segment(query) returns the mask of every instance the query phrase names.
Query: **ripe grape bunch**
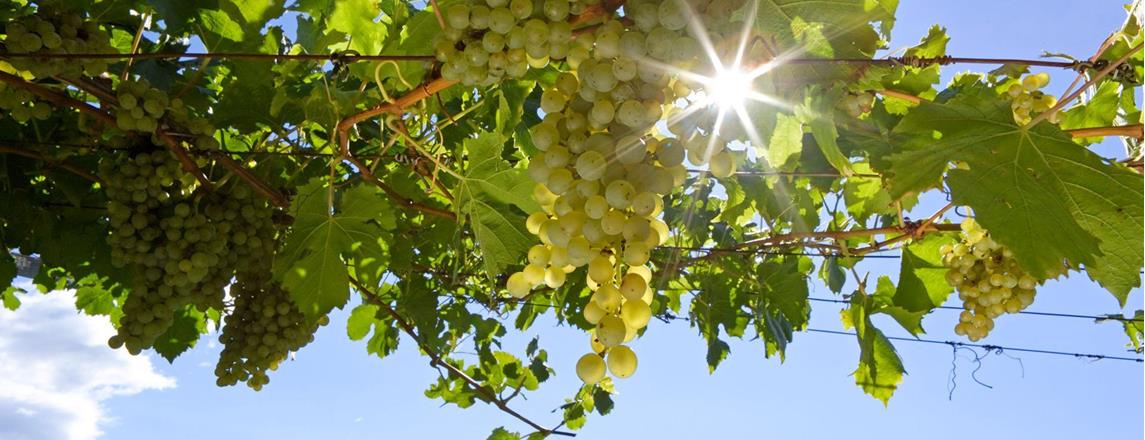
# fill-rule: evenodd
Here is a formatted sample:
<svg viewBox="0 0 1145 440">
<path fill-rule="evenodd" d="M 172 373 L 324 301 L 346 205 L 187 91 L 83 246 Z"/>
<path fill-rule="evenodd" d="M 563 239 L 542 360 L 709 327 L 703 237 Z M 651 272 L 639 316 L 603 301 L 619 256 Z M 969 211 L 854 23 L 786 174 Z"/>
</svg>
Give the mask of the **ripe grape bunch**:
<svg viewBox="0 0 1145 440">
<path fill-rule="evenodd" d="M 35 14 L 12 19 L 5 27 L 6 39 L 2 42 L 8 52 L 16 54 L 46 54 L 99 53 L 112 53 L 109 34 L 93 21 L 86 21 L 81 13 L 60 11 L 55 6 L 55 2 L 38 2 L 39 6 Z M 20 58 L 8 60 L 14 67 L 31 72 L 35 77 L 46 78 L 58 75 L 73 77 L 82 75 L 97 76 L 106 71 L 108 67 L 107 60 L 93 59 L 76 60 L 57 58 Z"/>
<path fill-rule="evenodd" d="M 956 244 L 943 246 L 940 250 L 944 265 L 949 268 L 946 277 L 948 283 L 958 289 L 965 310 L 961 313 L 959 322 L 955 327 L 956 334 L 966 336 L 972 341 L 977 341 L 986 337 L 994 327 L 994 319 L 1006 313 L 1018 313 L 1034 302 L 1036 288 L 1042 282 L 1020 270 L 1010 251 L 990 238 L 989 234 L 971 218 L 962 223 L 962 240 Z"/>
<path fill-rule="evenodd" d="M 113 263 L 133 269 L 132 290 L 124 305 L 118 333 L 108 341 L 113 348 L 125 346 L 133 355 L 150 346 L 172 325 L 175 314 L 189 306 L 202 310 L 223 308 L 223 287 L 229 283 L 236 268 L 252 258 L 264 258 L 273 251 L 271 211 L 264 201 L 254 197 L 247 188 L 238 183 L 211 193 L 200 192 L 196 179 L 182 171 L 177 160 L 166 150 L 155 149 L 133 155 L 105 159 L 100 164 L 100 174 L 107 183 L 108 209 Z"/>
<path fill-rule="evenodd" d="M 1025 75 L 1020 81 L 1016 81 L 1006 89 L 1008 96 L 1013 100 L 1011 104 L 1015 122 L 1019 124 L 1026 124 L 1030 122 L 1034 114 L 1044 112 L 1058 103 L 1055 96 L 1041 91 L 1050 81 L 1049 75 L 1045 73 Z"/>
<path fill-rule="evenodd" d="M 231 286 L 230 293 L 234 300 L 234 308 L 225 319 L 225 325 L 219 340 L 224 346 L 215 370 L 218 386 L 229 386 L 240 382 L 257 391 L 269 382 L 267 370 L 276 370 L 279 364 L 291 353 L 313 341 L 313 335 L 318 326 L 327 324 L 328 319 L 325 315 L 316 323 L 309 323 L 284 289 L 266 276 L 254 276 L 249 279 L 241 279 Z"/>
<path fill-rule="evenodd" d="M 584 49 L 574 50 L 571 42 L 573 35 L 568 19 L 583 12 L 587 6 L 601 2 L 598 0 L 498 0 L 477 0 L 457 3 L 443 9 L 443 15 L 446 26 L 436 45 L 436 57 L 443 63 L 441 74 L 446 79 L 459 81 L 466 85 L 490 85 L 505 77 L 514 78 L 522 77 L 530 67 L 540 68 L 555 60 L 584 55 Z"/>
<path fill-rule="evenodd" d="M 578 376 L 589 385 L 603 380 L 607 371 L 620 378 L 630 377 L 637 368 L 636 354 L 627 346 L 649 322 L 653 300 L 651 251 L 668 239 L 669 229 L 661 218 L 664 197 L 685 182 L 684 160 L 699 165 L 711 163 L 712 173 L 724 178 L 734 171 L 732 156 L 720 144 L 698 133 L 674 130 L 675 137 L 664 137 L 654 131 L 656 123 L 663 119 L 676 100 L 691 93 L 691 87 L 662 66 L 667 65 L 688 67 L 697 64 L 700 52 L 696 40 L 687 34 L 685 12 L 674 2 L 635 1 L 626 3 L 628 27 L 620 19 L 608 18 L 592 33 L 577 34 L 562 71 L 540 97 L 544 120 L 531 128 L 533 143 L 541 153 L 531 158 L 527 172 L 536 183 L 533 196 L 543 208 L 528 218 L 526 228 L 542 240 L 528 252 L 528 265 L 508 278 L 507 289 L 513 297 L 524 298 L 541 285 L 556 289 L 565 283 L 566 275 L 586 265 L 586 283 L 593 292 L 582 312 L 586 321 L 596 327 L 591 331 L 591 351 L 577 363 Z"/>
</svg>

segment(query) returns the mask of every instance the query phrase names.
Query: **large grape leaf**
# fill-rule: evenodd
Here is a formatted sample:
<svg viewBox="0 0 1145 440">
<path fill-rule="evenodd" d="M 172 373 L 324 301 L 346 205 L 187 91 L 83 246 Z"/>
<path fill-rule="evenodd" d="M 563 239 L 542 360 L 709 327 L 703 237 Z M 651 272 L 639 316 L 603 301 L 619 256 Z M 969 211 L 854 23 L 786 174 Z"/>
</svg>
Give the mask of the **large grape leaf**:
<svg viewBox="0 0 1145 440">
<path fill-rule="evenodd" d="M 905 372 L 901 360 L 893 346 L 883 333 L 871 323 L 868 307 L 873 304 L 868 295 L 857 292 L 852 298 L 850 307 L 841 311 L 841 318 L 845 328 L 853 328 L 860 346 L 860 356 L 859 365 L 853 373 L 856 383 L 868 394 L 880 400 L 886 405 L 902 380 Z"/>
<path fill-rule="evenodd" d="M 903 119 L 895 131 L 940 134 L 930 147 L 897 154 L 890 159 L 897 188 L 917 191 L 931 186 L 940 179 L 949 162 L 956 161 L 964 165 L 950 171 L 946 179 L 955 204 L 973 207 L 977 219 L 997 241 L 1011 249 L 1020 265 L 1027 271 L 1038 276 L 1053 276 L 1062 272 L 1064 261 L 1075 267 L 1085 265 L 1089 276 L 1105 287 L 1123 304 L 1130 289 L 1140 285 L 1139 272 L 1142 266 L 1143 193 L 1141 176 L 1078 146 L 1056 126 L 1046 123 L 1031 127 L 1019 127 L 1013 122 L 1008 102 L 972 89 L 983 85 L 970 86 L 966 97 L 958 96 L 945 103 L 923 103 Z"/>
<path fill-rule="evenodd" d="M 319 178 L 301 188 L 292 206 L 295 222 L 276 263 L 275 271 L 302 312 L 313 320 L 336 307 L 342 307 L 349 298 L 348 271 L 342 256 L 374 250 L 371 245 L 384 230 L 395 228 L 395 219 L 390 205 L 378 195 L 376 188 L 363 185 L 354 186 L 344 191 L 338 209 L 331 209 L 331 203 L 325 183 Z"/>
<path fill-rule="evenodd" d="M 522 254 L 537 241 L 524 228 L 524 212 L 535 212 L 541 208 L 531 198 L 533 183 L 523 169 L 514 167 L 501 157 L 505 138 L 496 133 L 482 132 L 475 138 L 465 139 L 464 145 L 469 161 L 458 182 L 454 192 L 458 205 L 470 221 L 477 242 L 481 249 L 486 271 L 491 275 L 498 275 L 506 266 L 518 263 Z"/>
<path fill-rule="evenodd" d="M 846 179 L 843 185 L 843 195 L 847 210 L 858 222 L 863 223 L 873 215 L 894 213 L 893 201 L 890 195 L 883 186 L 881 178 L 865 176 L 853 176 Z M 872 170 L 869 163 L 861 162 L 852 165 L 853 170 L 860 174 L 870 174 Z"/>
</svg>

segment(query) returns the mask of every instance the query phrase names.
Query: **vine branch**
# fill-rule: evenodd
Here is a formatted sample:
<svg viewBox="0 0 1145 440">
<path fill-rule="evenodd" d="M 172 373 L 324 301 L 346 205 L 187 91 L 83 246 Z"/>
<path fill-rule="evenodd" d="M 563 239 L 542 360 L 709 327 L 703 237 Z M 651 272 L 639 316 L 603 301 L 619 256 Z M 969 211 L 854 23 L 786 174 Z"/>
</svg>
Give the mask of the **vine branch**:
<svg viewBox="0 0 1145 440">
<path fill-rule="evenodd" d="M 431 363 L 436 367 L 444 368 L 452 375 L 464 381 L 479 394 L 502 411 L 527 424 L 537 431 L 547 435 L 557 435 L 575 437 L 575 433 L 546 428 L 515 411 L 507 405 L 506 400 L 500 398 L 492 391 L 484 386 L 457 367 L 444 361 L 442 357 L 420 338 L 411 324 L 388 303 L 380 300 L 376 294 L 361 284 L 356 278 L 351 276 L 349 279 L 356 289 L 364 293 L 363 297 L 365 301 L 386 311 L 409 337 L 413 339 L 420 349 L 431 359 Z"/>
<path fill-rule="evenodd" d="M 63 160 L 52 158 L 41 153 L 0 143 L 0 153 L 7 153 L 25 157 L 35 160 L 43 162 L 50 167 L 56 167 L 63 169 L 81 177 L 103 186 L 104 183 L 102 179 L 86 170 Z"/>
</svg>

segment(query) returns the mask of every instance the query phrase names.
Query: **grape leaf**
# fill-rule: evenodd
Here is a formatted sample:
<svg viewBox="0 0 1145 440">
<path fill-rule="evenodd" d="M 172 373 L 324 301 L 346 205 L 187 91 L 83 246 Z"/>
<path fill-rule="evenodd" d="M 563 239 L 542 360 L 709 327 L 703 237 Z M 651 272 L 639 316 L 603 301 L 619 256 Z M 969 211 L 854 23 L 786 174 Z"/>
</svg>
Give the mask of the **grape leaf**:
<svg viewBox="0 0 1145 440">
<path fill-rule="evenodd" d="M 846 203 L 847 212 L 851 214 L 858 223 L 865 223 L 872 215 L 891 214 L 895 212 L 891 196 L 883 187 L 881 177 L 851 176 L 845 180 L 843 187 L 843 196 Z M 861 174 L 873 173 L 870 164 L 863 162 L 852 164 L 854 172 Z"/>
<path fill-rule="evenodd" d="M 491 276 L 496 276 L 502 273 L 506 266 L 518 263 L 526 251 L 536 243 L 535 239 L 524 227 L 525 220 L 524 216 L 516 214 L 506 206 L 483 198 L 473 198 L 464 207 L 465 212 L 469 216 L 476 240 L 481 249 L 486 272 Z"/>
<path fill-rule="evenodd" d="M 497 427 L 487 438 L 487 440 L 519 440 L 522 438 L 520 434 L 515 432 L 511 432 L 507 430 L 503 427 Z"/>
<path fill-rule="evenodd" d="M 387 26 L 381 25 L 375 21 L 382 13 L 377 1 L 371 0 L 340 0 L 334 3 L 334 8 L 327 19 L 328 28 L 346 34 L 349 40 L 349 48 L 364 54 L 379 54 L 387 35 Z"/>
<path fill-rule="evenodd" d="M 379 310 L 379 307 L 369 304 L 361 304 L 353 309 L 347 320 L 347 334 L 350 339 L 355 341 L 360 340 L 369 334 L 371 328 L 374 322 L 375 316 Z"/>
<path fill-rule="evenodd" d="M 764 154 L 772 169 L 780 171 L 793 171 L 798 165 L 798 160 L 803 148 L 803 129 L 802 124 L 796 117 L 782 113 L 777 113 L 775 128 L 768 143 L 767 150 Z"/>
<path fill-rule="evenodd" d="M 202 28 L 220 37 L 237 42 L 242 41 L 244 36 L 244 31 L 241 25 L 237 22 L 227 13 L 221 10 L 213 9 L 200 9 L 198 12 L 198 21 Z"/>
<path fill-rule="evenodd" d="M 1062 271 L 1062 261 L 1068 261 L 1074 267 L 1084 264 L 1090 277 L 1108 289 L 1123 304 L 1130 289 L 1140 285 L 1139 271 L 1142 266 L 1142 205 L 1143 193 L 1141 176 L 1119 165 L 1108 163 L 1095 154 L 1074 144 L 1068 135 L 1048 122 L 1029 128 L 1015 126 L 1007 102 L 997 98 L 988 100 L 974 90 L 970 87 L 968 96 L 955 98 L 945 103 L 924 103 L 906 116 L 895 130 L 942 133 L 931 147 L 897 154 L 891 158 L 893 178 L 913 190 L 923 189 L 939 179 L 950 161 L 963 161 L 967 167 L 950 171 L 946 180 L 955 204 L 973 207 L 978 220 L 998 242 L 1010 248 L 1023 269 L 1036 276 L 1054 276 Z M 1050 237 L 1054 239 L 1034 239 L 1030 237 Z"/>
<path fill-rule="evenodd" d="M 206 333 L 207 329 L 204 314 L 191 306 L 189 306 L 176 312 L 171 325 L 166 332 L 158 337 L 153 346 L 154 350 L 172 364 L 176 358 L 184 352 L 194 346 L 199 339 L 201 334 Z"/>
<path fill-rule="evenodd" d="M 7 287 L 11 285 L 17 274 L 17 268 L 15 259 L 5 246 L 0 241 L 0 286 Z"/>
<path fill-rule="evenodd" d="M 475 138 L 467 139 L 463 142 L 470 162 L 458 184 L 457 189 L 459 200 L 467 200 L 485 195 L 497 202 L 515 205 L 523 211 L 529 213 L 539 211 L 541 207 L 531 198 L 533 184 L 524 169 L 514 167 L 501 157 L 504 140 L 502 136 L 494 133 L 482 132 Z"/>
<path fill-rule="evenodd" d="M 15 294 L 23 290 L 13 286 L 6 286 L 0 293 L 0 301 L 5 309 L 13 311 L 19 308 L 21 304 L 21 302 Z"/>
<path fill-rule="evenodd" d="M 851 164 L 838 145 L 839 134 L 834 119 L 834 106 L 841 97 L 839 90 L 823 91 L 818 86 L 808 88 L 806 100 L 803 106 L 799 108 L 798 116 L 809 127 L 811 134 L 826 160 L 843 175 L 848 176 L 852 174 Z"/>
<path fill-rule="evenodd" d="M 953 289 L 945 279 L 946 269 L 941 260 L 939 249 L 943 245 L 956 243 L 956 238 L 948 234 L 929 234 L 922 240 L 913 242 L 903 248 L 898 285 L 892 303 L 910 311 L 928 311 L 943 304 Z"/>
<path fill-rule="evenodd" d="M 500 156 L 504 142 L 500 135 L 483 131 L 476 138 L 466 139 L 463 143 L 469 159 L 469 164 L 455 188 L 458 205 L 469 218 L 478 244 L 481 248 L 486 271 L 493 276 L 501 273 L 506 266 L 518 263 L 522 254 L 536 242 L 524 227 L 524 215 L 504 204 L 511 204 L 529 213 L 541 209 L 531 197 L 533 184 L 523 169 L 513 167 Z"/>
<path fill-rule="evenodd" d="M 294 301 L 308 318 L 315 319 L 336 307 L 342 307 L 349 298 L 348 270 L 343 260 L 343 255 L 375 249 L 369 245 L 382 231 L 381 227 L 394 228 L 395 221 L 390 205 L 378 195 L 376 188 L 363 185 L 353 186 L 343 192 L 340 209 L 330 210 L 328 203 L 327 189 L 321 179 L 316 179 L 301 189 L 291 206 L 295 221 L 291 234 L 286 239 L 275 269 Z"/>
<path fill-rule="evenodd" d="M 883 333 L 871 323 L 868 306 L 871 301 L 867 295 L 856 292 L 848 309 L 841 311 L 841 317 L 845 328 L 853 328 L 860 347 L 859 365 L 853 373 L 856 383 L 868 394 L 880 400 L 886 405 L 900 383 L 905 372 L 901 360 L 893 346 Z"/>
</svg>

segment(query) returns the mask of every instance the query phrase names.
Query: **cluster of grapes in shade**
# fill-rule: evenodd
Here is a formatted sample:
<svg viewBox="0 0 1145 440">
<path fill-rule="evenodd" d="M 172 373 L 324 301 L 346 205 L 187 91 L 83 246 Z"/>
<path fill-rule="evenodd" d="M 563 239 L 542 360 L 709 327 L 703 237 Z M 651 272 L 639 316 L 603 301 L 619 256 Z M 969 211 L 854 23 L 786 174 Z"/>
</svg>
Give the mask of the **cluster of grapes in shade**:
<svg viewBox="0 0 1145 440">
<path fill-rule="evenodd" d="M 114 53 L 110 43 L 110 36 L 97 22 L 85 19 L 80 13 L 65 11 L 59 8 L 52 2 L 40 2 L 35 14 L 13 18 L 5 25 L 3 45 L 7 52 L 15 54 L 43 54 L 47 55 L 89 53 Z M 56 76 L 77 77 L 82 75 L 97 76 L 108 70 L 107 59 L 23 58 L 14 58 L 7 61 L 15 68 L 27 71 L 40 79 Z"/>
<path fill-rule="evenodd" d="M 684 164 L 709 165 L 712 174 L 725 178 L 734 172 L 734 158 L 711 129 L 687 130 L 670 126 L 670 133 L 657 132 L 656 125 L 674 111 L 677 99 L 691 97 L 694 87 L 667 67 L 691 68 L 700 61 L 699 43 L 688 32 L 687 12 L 676 2 L 627 1 L 624 17 L 608 17 L 591 32 L 579 33 L 569 41 L 571 46 L 552 85 L 546 86 L 539 99 L 543 120 L 531 128 L 531 138 L 539 153 L 531 156 L 527 174 L 536 182 L 533 197 L 543 209 L 528 217 L 526 227 L 542 241 L 528 252 L 528 265 L 509 276 L 505 287 L 512 296 L 523 299 L 538 287 L 559 288 L 577 268 L 586 267 L 585 281 L 592 293 L 581 313 L 592 328 L 590 350 L 577 363 L 577 375 L 587 384 L 596 384 L 609 373 L 618 378 L 630 377 L 636 370 L 637 357 L 628 344 L 649 324 L 653 299 L 651 251 L 669 238 L 669 227 L 661 218 L 665 196 L 684 183 L 688 172 Z M 695 6 L 715 13 L 733 3 L 700 1 Z"/>
<path fill-rule="evenodd" d="M 506 77 L 517 78 L 524 76 L 530 67 L 542 68 L 552 60 L 587 58 L 587 50 L 572 44 L 573 30 L 569 20 L 600 0 L 480 0 L 453 4 L 443 9 L 445 28 L 436 45 L 436 56 L 443 64 L 441 70 L 442 77 L 469 85 L 491 85 Z"/>
<path fill-rule="evenodd" d="M 1018 313 L 1034 302 L 1037 286 L 1043 282 L 1024 272 L 1013 258 L 1012 252 L 991 239 L 988 232 L 979 225 L 972 217 L 962 223 L 961 241 L 952 245 L 944 245 L 940 251 L 944 265 L 949 268 L 945 276 L 948 283 L 957 289 L 965 310 L 961 313 L 959 322 L 954 329 L 956 333 L 975 341 L 985 338 L 994 327 L 994 320 L 1004 314 Z"/>
</svg>

